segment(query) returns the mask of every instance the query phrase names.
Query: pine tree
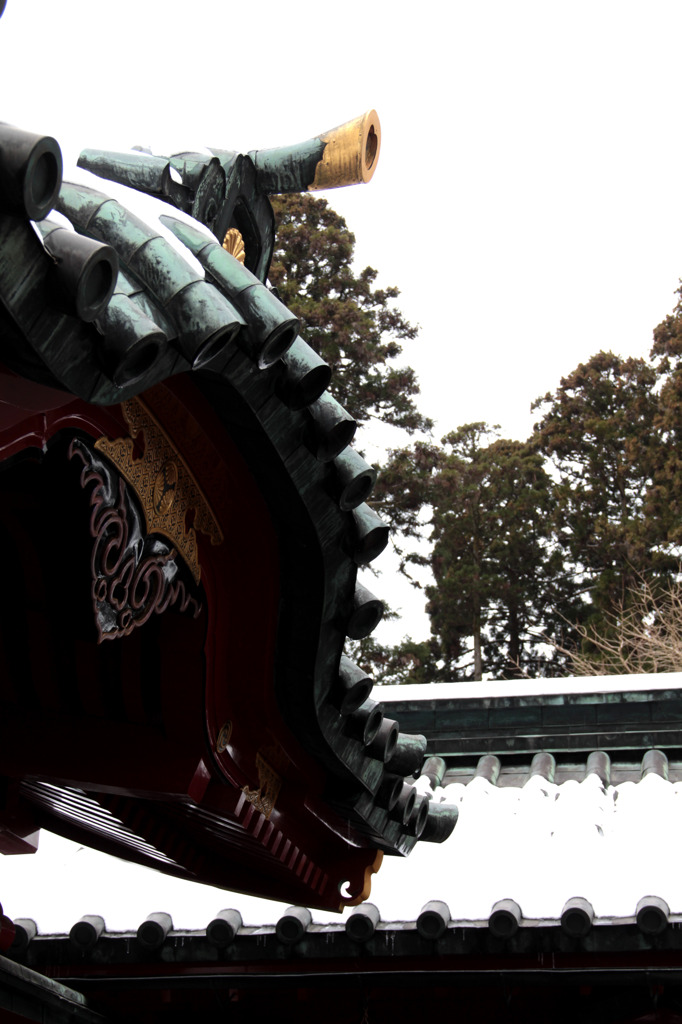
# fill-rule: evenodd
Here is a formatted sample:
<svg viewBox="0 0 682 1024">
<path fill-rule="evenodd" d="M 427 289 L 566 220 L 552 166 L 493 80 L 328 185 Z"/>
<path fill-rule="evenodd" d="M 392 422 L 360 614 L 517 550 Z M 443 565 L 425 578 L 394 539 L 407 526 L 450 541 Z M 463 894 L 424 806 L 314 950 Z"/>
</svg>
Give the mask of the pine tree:
<svg viewBox="0 0 682 1024">
<path fill-rule="evenodd" d="M 432 563 L 436 585 L 427 590 L 432 630 L 438 637 L 443 658 L 450 665 L 453 678 L 464 673 L 479 681 L 484 671 L 500 678 L 539 673 L 547 660 L 539 645 L 548 609 L 549 584 L 558 567 L 548 544 L 552 487 L 539 456 L 523 443 L 501 439 L 484 422 L 465 425 L 442 440 L 448 451 L 433 486 L 434 524 Z M 468 648 L 472 655 L 469 663 L 461 661 Z"/>
<path fill-rule="evenodd" d="M 376 288 L 377 271 L 369 266 L 358 272 L 353 266 L 355 239 L 344 220 L 324 200 L 306 193 L 271 198 L 277 222 L 276 242 L 269 277 L 284 302 L 301 319 L 303 337 L 330 366 L 333 372 L 330 390 L 361 426 L 376 420 L 411 435 L 429 432 L 433 423 L 416 407 L 419 385 L 413 369 L 400 364 L 403 343 L 416 339 L 417 328 L 408 323 L 395 305 L 398 288 Z M 422 538 L 424 529 L 422 512 L 429 499 L 429 481 L 440 456 L 437 448 L 422 438 L 405 447 L 397 447 L 389 452 L 371 496 L 371 505 L 391 527 L 392 539 L 404 570 L 410 561 L 421 562 L 424 557 L 404 550 L 404 540 Z M 377 681 L 405 674 L 420 658 L 406 653 L 409 640 L 393 650 L 372 638 L 349 644 L 349 653 L 365 667 L 372 670 Z"/>
<path fill-rule="evenodd" d="M 659 434 L 659 444 L 653 454 L 652 482 L 645 510 L 647 516 L 658 523 L 660 531 L 668 545 L 679 550 L 682 540 L 682 282 L 677 291 L 678 301 L 672 314 L 668 315 L 654 330 L 654 342 L 651 352 L 658 380 L 656 427 Z"/>
<path fill-rule="evenodd" d="M 561 380 L 559 388 L 536 403 L 543 416 L 535 428 L 535 444 L 551 463 L 557 479 L 554 518 L 557 541 L 564 555 L 567 579 L 571 580 L 564 593 L 573 596 L 570 614 L 596 628 L 618 609 L 624 607 L 640 581 L 669 573 L 674 566 L 662 545 L 664 529 L 660 519 L 647 513 L 651 503 L 653 477 L 663 460 L 663 439 L 660 431 L 656 367 L 642 359 L 625 359 L 602 351 Z"/>
<path fill-rule="evenodd" d="M 331 208 L 325 200 L 303 193 L 272 198 L 277 224 L 276 244 L 269 275 L 283 302 L 301 319 L 303 337 L 333 369 L 331 392 L 361 425 L 373 419 L 401 428 L 409 433 L 430 429 L 433 423 L 418 410 L 415 401 L 420 389 L 415 373 L 411 368 L 395 364 L 402 352 L 402 342 L 416 338 L 417 328 L 408 323 L 393 303 L 400 293 L 396 287 L 376 288 L 377 271 L 369 266 L 357 273 L 353 266 L 355 239 L 344 219 Z"/>
</svg>

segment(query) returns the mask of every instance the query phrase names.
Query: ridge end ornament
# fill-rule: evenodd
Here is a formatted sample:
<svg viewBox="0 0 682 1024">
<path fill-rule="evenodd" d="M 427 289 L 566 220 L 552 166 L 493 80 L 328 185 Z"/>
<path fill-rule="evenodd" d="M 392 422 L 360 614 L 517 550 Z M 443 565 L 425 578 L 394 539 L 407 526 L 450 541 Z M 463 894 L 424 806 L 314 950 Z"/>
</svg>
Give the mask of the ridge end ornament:
<svg viewBox="0 0 682 1024">
<path fill-rule="evenodd" d="M 191 471 L 167 434 L 144 403 L 138 397 L 123 401 L 121 408 L 131 436 L 112 440 L 103 435 L 95 443 L 95 448 L 108 458 L 134 490 L 142 507 L 148 532 L 161 534 L 175 545 L 198 585 L 201 577 L 196 530 L 208 537 L 213 545 L 222 544 L 224 537 L 208 501 Z M 136 459 L 134 441 L 141 434 L 143 441 L 143 454 Z M 194 514 L 192 525 L 187 525 L 187 515 L 191 510 Z"/>
<path fill-rule="evenodd" d="M 314 179 L 308 186 L 308 191 L 324 190 L 352 184 L 368 183 L 374 175 L 379 156 L 381 140 L 381 131 L 379 119 L 376 111 L 372 109 L 340 126 L 318 136 L 324 145 L 323 154 L 315 169 Z"/>
</svg>

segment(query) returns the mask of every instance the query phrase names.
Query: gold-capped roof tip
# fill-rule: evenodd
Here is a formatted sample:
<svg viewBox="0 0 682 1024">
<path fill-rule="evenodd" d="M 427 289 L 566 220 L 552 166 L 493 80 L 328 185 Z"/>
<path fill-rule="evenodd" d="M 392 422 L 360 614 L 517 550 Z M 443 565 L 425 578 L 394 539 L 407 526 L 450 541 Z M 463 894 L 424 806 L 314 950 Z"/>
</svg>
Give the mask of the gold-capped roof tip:
<svg viewBox="0 0 682 1024">
<path fill-rule="evenodd" d="M 326 143 L 322 158 L 317 166 L 314 181 L 308 188 L 313 191 L 339 187 L 351 184 L 366 183 L 370 181 L 378 163 L 381 141 L 381 130 L 379 118 L 375 110 L 371 109 L 363 114 L 319 136 L 322 141 Z"/>
<path fill-rule="evenodd" d="M 362 119 L 363 182 L 368 182 L 374 174 L 379 155 L 381 140 L 381 127 L 377 111 L 373 109 L 366 112 Z"/>
</svg>

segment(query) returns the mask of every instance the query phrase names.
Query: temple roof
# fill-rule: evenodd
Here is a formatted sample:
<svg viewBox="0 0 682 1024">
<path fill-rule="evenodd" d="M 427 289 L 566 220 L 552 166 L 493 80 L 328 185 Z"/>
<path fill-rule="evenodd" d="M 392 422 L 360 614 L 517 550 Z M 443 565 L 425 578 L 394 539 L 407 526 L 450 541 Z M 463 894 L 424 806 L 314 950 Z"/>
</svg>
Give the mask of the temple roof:
<svg viewBox="0 0 682 1024">
<path fill-rule="evenodd" d="M 278 903 L 247 904 L 246 898 L 193 886 L 193 917 L 175 894 L 132 889 L 134 866 L 126 865 L 128 885 L 113 861 L 97 865 L 94 851 L 62 852 L 60 874 L 70 891 L 71 918 L 47 916 L 49 879 L 37 893 L 9 884 L 16 861 L 6 860 L 6 908 L 17 924 L 17 940 L 7 955 L 14 963 L 55 974 L 99 1005 L 109 1005 L 114 990 L 103 980 L 116 978 L 120 992 L 137 993 L 143 976 L 149 1002 L 169 990 L 171 1002 L 195 984 L 203 1001 L 209 988 L 230 990 L 256 1016 L 274 996 L 299 1020 L 316 1020 L 323 992 L 340 1020 L 369 998 L 373 1021 L 385 1021 L 398 985 L 404 1012 L 417 1009 L 426 995 L 434 1012 L 456 996 L 462 1013 L 496 1021 L 510 1004 L 524 1021 L 542 1005 L 552 1020 L 631 1021 L 659 1004 L 675 1008 L 681 992 L 682 890 L 677 853 L 682 841 L 682 759 L 678 748 L 652 748 L 593 750 L 577 741 L 564 753 L 562 736 L 511 737 L 510 753 L 488 753 L 494 736 L 471 721 L 463 731 L 482 748 L 473 755 L 432 754 L 414 787 L 432 804 L 458 808 L 458 826 L 442 845 L 419 845 L 406 862 L 387 858 L 374 880 L 371 900 L 342 917 Z M 497 709 L 501 717 L 493 735 L 504 735 L 505 714 L 513 721 L 519 706 L 552 707 L 629 705 L 639 710 L 633 721 L 654 717 L 656 706 L 674 701 L 679 676 L 576 681 L 574 693 L 551 692 L 574 681 L 480 684 L 474 697 L 466 686 L 425 687 L 426 700 L 401 700 L 400 688 L 384 688 L 385 706 L 410 706 L 415 715 L 460 707 Z M 290 1003 L 294 987 L 306 993 L 304 1005 Z M 100 879 L 110 878 L 117 894 L 109 899 Z M 77 874 L 88 887 L 81 895 L 70 882 Z M 438 727 L 428 739 L 432 752 L 438 750 Z M 445 738 L 450 728 L 446 715 L 437 718 Z M 667 1016 L 650 1018 L 677 1022 L 672 1009 Z M 630 1001 L 620 998 L 626 978 Z"/>
<path fill-rule="evenodd" d="M 384 605 L 358 581 L 358 571 L 381 554 L 390 530 L 367 504 L 377 472 L 350 446 L 357 424 L 329 392 L 331 369 L 299 335 L 300 324 L 266 281 L 276 230 L 269 194 L 315 186 L 317 165 L 329 168 L 333 153 L 354 154 L 352 180 L 366 180 L 378 154 L 378 120 L 372 112 L 303 145 L 243 155 L 223 150 L 169 156 L 84 152 L 79 165 L 176 208 L 181 213 L 150 227 L 122 202 L 83 182 L 65 183 L 57 140 L 0 124 L 0 539 L 14 584 L 0 606 L 0 778 L 0 852 L 31 852 L 40 828 L 187 879 L 333 909 L 365 898 L 384 853 L 405 857 L 420 840 L 440 842 L 454 826 L 454 816 L 437 812 L 411 785 L 424 760 L 425 739 L 402 730 L 370 696 L 373 680 L 343 654 L 345 641 L 366 639 L 381 619 Z"/>
<path fill-rule="evenodd" d="M 446 905 L 449 928 L 488 928 L 499 901 L 512 900 L 520 928 L 559 927 L 568 903 L 578 897 L 590 906 L 590 923 L 596 927 L 634 924 L 641 900 L 659 899 L 665 921 L 682 922 L 682 881 L 678 877 L 675 853 L 682 838 L 682 782 L 670 781 L 671 767 L 662 751 L 647 751 L 638 764 L 618 765 L 624 781 L 605 783 L 606 756 L 600 751 L 588 756 L 579 777 L 552 782 L 553 757 L 537 753 L 525 777 L 520 771 L 503 786 L 495 776 L 493 756 L 487 756 L 470 782 L 455 781 L 447 772 L 438 787 L 425 775 L 416 781 L 418 791 L 429 796 L 432 803 L 458 808 L 458 826 L 444 844 L 418 847 L 407 861 L 386 860 L 374 880 L 372 898 L 383 922 L 416 922 L 425 904 L 434 899 Z M 274 926 L 286 905 L 251 901 L 234 893 L 227 900 L 212 888 L 192 886 L 195 904 L 191 911 L 180 887 L 189 883 L 166 881 L 166 903 L 163 888 L 151 886 L 149 876 L 136 876 L 131 865 L 122 874 L 115 861 L 75 847 L 59 846 L 41 869 L 40 853 L 33 861 L 33 891 L 20 879 L 30 877 L 18 861 L 6 861 L 5 908 L 12 918 L 34 916 L 39 933 L 70 924 L 49 893 L 49 879 L 40 885 L 41 873 L 57 862 L 81 879 L 80 891 L 69 899 L 74 914 L 100 914 L 114 931 L 132 927 L 134 917 L 163 907 L 183 930 L 207 924 L 211 914 L 226 906 L 238 911 L 248 927 Z M 314 910 L 312 922 L 337 929 L 337 916 Z M 111 892 L 101 886 L 101 878 L 111 878 Z"/>
<path fill-rule="evenodd" d="M 210 890 L 202 894 L 201 923 L 191 928 L 173 911 L 170 891 L 163 911 L 137 890 L 127 929 L 110 928 L 107 908 L 128 898 L 109 865 L 98 871 L 99 898 L 88 892 L 90 914 L 85 912 L 66 870 L 59 876 L 70 892 L 71 922 L 54 935 L 40 929 L 40 894 L 35 919 L 15 918 L 16 938 L 0 967 L 6 993 L 12 989 L 19 966 L 56 979 L 86 997 L 88 1009 L 114 1013 L 126 1003 L 131 1020 L 148 1020 L 152 1006 L 159 1018 L 192 997 L 198 1012 L 236 999 L 245 1019 L 265 1019 L 274 998 L 284 1020 L 317 1020 L 326 999 L 329 1021 L 353 1019 L 357 1004 L 373 1006 L 371 1021 L 383 1022 L 418 1010 L 426 998 L 433 1013 L 454 998 L 467 1019 L 497 1020 L 510 1002 L 520 1019 L 542 1019 L 539 1006 L 554 1020 L 626 1021 L 651 1008 L 653 984 L 663 1005 L 676 1005 L 682 982 L 682 893 L 677 862 L 682 828 L 682 785 L 665 780 L 667 762 L 661 751 L 648 751 L 639 763 L 640 780 L 604 786 L 599 770 L 587 770 L 584 779 L 554 784 L 547 779 L 548 758 L 541 755 L 524 786 L 499 787 L 482 772 L 467 784 L 449 781 L 431 796 L 456 801 L 461 813 L 457 829 L 442 846 L 418 846 L 407 862 L 387 862 L 375 879 L 373 899 L 334 921 L 322 912 L 274 904 L 249 910 L 239 897 Z M 91 853 L 71 853 L 84 879 Z M 10 863 L 4 886 L 14 907 L 21 902 L 12 888 Z M 626 977 L 632 1003 L 608 1002 L 621 992 Z M 396 985 L 401 992 L 401 1008 L 394 1004 Z M 428 782 L 423 776 L 416 785 L 425 792 Z"/>
</svg>

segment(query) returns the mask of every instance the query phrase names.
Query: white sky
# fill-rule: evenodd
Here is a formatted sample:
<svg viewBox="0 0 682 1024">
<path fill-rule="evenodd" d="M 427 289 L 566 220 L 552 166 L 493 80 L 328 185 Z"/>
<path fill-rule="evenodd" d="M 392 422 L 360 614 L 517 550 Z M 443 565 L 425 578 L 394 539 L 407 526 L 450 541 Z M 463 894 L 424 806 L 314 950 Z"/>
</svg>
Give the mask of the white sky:
<svg viewBox="0 0 682 1024">
<path fill-rule="evenodd" d="M 208 0 L 100 4 L 78 0 L 9 0 L 0 27 L 0 88 L 4 120 L 58 137 L 68 166 L 84 146 L 120 149 L 146 143 L 159 153 L 211 145 L 244 150 L 304 140 L 373 106 L 379 111 L 383 134 L 381 158 L 371 185 L 326 193 L 357 235 L 359 261 L 377 266 L 384 281 L 402 289 L 401 308 L 423 331 L 406 355 L 421 375 L 425 409 L 438 420 L 438 434 L 475 418 L 501 423 L 504 434 L 525 437 L 530 430 L 529 403 L 602 346 L 627 354 L 648 352 L 652 329 L 674 305 L 673 293 L 682 272 L 682 206 L 679 202 L 679 40 L 682 35 L 682 6 L 677 2 L 499 0 L 443 5 L 348 1 L 342 9 L 301 3 L 217 4 Z"/>
<path fill-rule="evenodd" d="M 356 234 L 359 263 L 378 267 L 382 283 L 400 287 L 402 311 L 423 330 L 404 356 L 420 372 L 424 410 L 437 419 L 436 437 L 471 419 L 499 422 L 505 436 L 525 437 L 531 429 L 530 403 L 601 347 L 626 355 L 647 354 L 653 327 L 671 310 L 682 265 L 682 209 L 679 180 L 682 7 L 677 0 L 537 0 L 451 0 L 451 4 L 349 1 L 339 7 L 298 3 L 218 4 L 213 0 L 98 3 L 89 0 L 9 0 L 0 25 L 0 91 L 3 120 L 59 139 L 69 178 L 80 147 L 123 149 L 141 143 L 162 154 L 209 145 L 244 151 L 304 140 L 375 106 L 382 122 L 382 153 L 372 184 L 328 194 Z M 409 628 L 415 636 L 423 634 L 423 621 Z"/>
<path fill-rule="evenodd" d="M 209 0 L 121 0 L 114 5 L 77 0 L 9 0 L 0 27 L 0 94 L 4 121 L 54 135 L 61 143 L 69 178 L 81 147 L 123 149 L 142 143 L 160 154 L 207 146 L 246 150 L 302 141 L 375 106 L 382 122 L 382 152 L 372 183 L 326 194 L 356 234 L 358 262 L 378 267 L 381 282 L 401 288 L 400 308 L 422 331 L 404 353 L 421 377 L 424 410 L 437 421 L 435 438 L 472 419 L 501 424 L 503 436 L 525 438 L 533 427 L 529 404 L 602 346 L 626 355 L 648 354 L 653 327 L 673 308 L 682 265 L 682 205 L 679 201 L 679 40 L 682 36 L 682 7 L 677 0 L 481 0 L 448 4 L 348 0 L 341 8 L 300 3 L 218 4 Z M 403 623 L 382 627 L 381 638 L 395 643 L 406 630 L 417 639 L 429 634 L 421 596 L 399 581 L 390 587 L 392 604 L 405 612 Z"/>
</svg>

